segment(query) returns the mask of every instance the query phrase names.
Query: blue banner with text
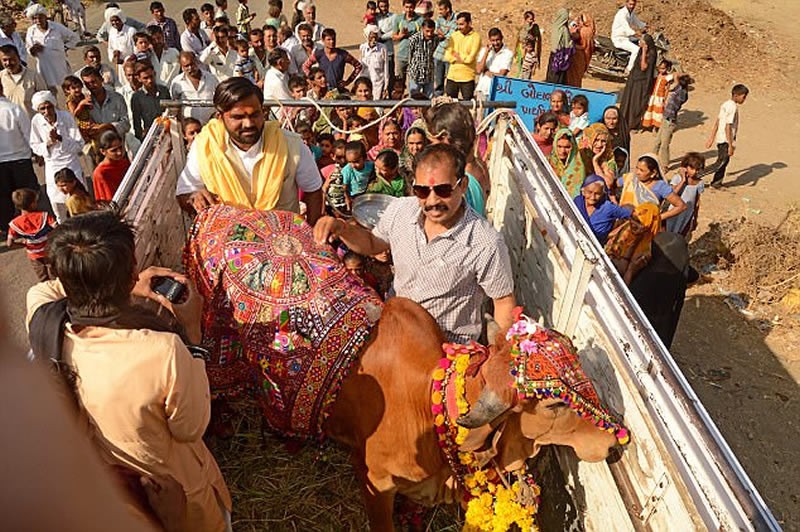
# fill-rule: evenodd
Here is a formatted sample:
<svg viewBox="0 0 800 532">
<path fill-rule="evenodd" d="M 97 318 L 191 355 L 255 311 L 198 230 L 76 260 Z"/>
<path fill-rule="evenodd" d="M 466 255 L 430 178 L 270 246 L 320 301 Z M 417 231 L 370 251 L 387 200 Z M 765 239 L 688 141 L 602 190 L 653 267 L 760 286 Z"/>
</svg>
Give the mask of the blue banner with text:
<svg viewBox="0 0 800 532">
<path fill-rule="evenodd" d="M 609 106 L 615 105 L 617 100 L 616 94 L 598 91 L 527 80 L 499 76 L 495 76 L 493 80 L 490 101 L 513 101 L 517 102 L 516 112 L 530 131 L 534 132 L 535 120 L 540 114 L 549 110 L 550 106 L 549 102 L 551 93 L 558 88 L 565 91 L 570 101 L 577 93 L 586 96 L 589 102 L 589 112 L 590 123 L 599 122 L 602 118 L 603 111 Z"/>
</svg>

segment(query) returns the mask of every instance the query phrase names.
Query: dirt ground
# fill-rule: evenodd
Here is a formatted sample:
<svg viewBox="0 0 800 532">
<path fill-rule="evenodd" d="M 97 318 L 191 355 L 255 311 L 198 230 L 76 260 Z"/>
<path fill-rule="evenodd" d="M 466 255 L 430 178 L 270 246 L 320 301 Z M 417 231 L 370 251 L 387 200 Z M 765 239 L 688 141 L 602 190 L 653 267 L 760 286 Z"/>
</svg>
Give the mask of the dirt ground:
<svg viewBox="0 0 800 532">
<path fill-rule="evenodd" d="M 800 168 L 800 152 L 793 143 L 800 135 L 800 127 L 792 117 L 800 116 L 796 85 L 800 74 L 795 68 L 800 41 L 794 22 L 800 17 L 800 2 L 792 0 L 682 0 L 640 0 L 640 17 L 666 32 L 684 69 L 696 78 L 696 86 L 682 112 L 672 146 L 673 158 L 691 150 L 704 152 L 712 163 L 716 152 L 704 147 L 720 103 L 727 98 L 732 83 L 746 82 L 752 91 L 742 110 L 738 146 L 723 190 L 708 190 L 703 197 L 698 229 L 693 236 L 693 263 L 706 274 L 703 281 L 689 290 L 672 353 L 772 511 L 786 530 L 800 530 L 800 498 L 794 484 L 800 476 L 800 360 L 798 314 L 780 305 L 778 296 L 759 298 L 759 281 L 775 292 L 800 286 L 795 270 L 780 271 L 798 262 L 790 253 L 776 269 L 775 261 L 761 261 L 761 252 L 781 242 L 757 237 L 774 232 L 793 205 L 800 205 L 800 189 L 793 181 L 793 172 Z M 36 280 L 21 250 L 8 251 L 0 246 L 0 318 L 9 325 L 11 338 L 21 345 L 26 342 L 23 322 L 25 290 Z M 547 44 L 550 33 L 550 21 L 561 0 L 550 5 L 532 5 L 526 0 L 495 2 L 457 0 L 455 8 L 470 10 L 483 37 L 491 26 L 501 26 L 510 46 L 523 10 L 534 8 Z M 361 41 L 360 24 L 348 23 L 359 19 L 364 1 L 317 0 L 321 22 L 338 28 L 340 45 L 351 46 Z M 755 275 L 754 286 L 745 286 L 735 264 L 723 264 L 707 250 L 718 242 L 733 243 L 743 234 L 755 235 L 751 248 L 736 248 Z M 608 34 L 617 1 L 587 0 L 566 4 L 594 14 L 600 34 Z M 134 0 L 121 5 L 130 16 L 146 21 L 148 0 Z M 633 154 L 650 151 L 655 136 L 644 132 L 633 137 Z M 588 78 L 584 86 L 609 91 L 621 91 L 620 85 Z M 190 2 L 169 0 L 166 9 L 175 19 Z M 96 27 L 101 23 L 101 7 L 88 9 L 89 26 Z M 261 20 L 264 3 L 250 4 Z M 77 54 L 71 53 L 72 65 L 79 64 Z M 393 11 L 399 10 L 398 1 L 392 0 Z"/>
</svg>

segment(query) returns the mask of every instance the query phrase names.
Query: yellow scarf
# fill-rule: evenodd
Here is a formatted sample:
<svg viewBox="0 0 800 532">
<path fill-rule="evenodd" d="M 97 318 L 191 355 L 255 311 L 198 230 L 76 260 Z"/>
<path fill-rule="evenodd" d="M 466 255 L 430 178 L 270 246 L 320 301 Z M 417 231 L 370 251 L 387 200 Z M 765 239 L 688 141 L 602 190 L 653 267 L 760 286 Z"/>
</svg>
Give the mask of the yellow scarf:
<svg viewBox="0 0 800 532">
<path fill-rule="evenodd" d="M 208 191 L 218 196 L 223 204 L 249 209 L 270 210 L 274 208 L 280 198 L 289 151 L 286 140 L 277 122 L 266 122 L 262 134 L 262 157 L 253 168 L 252 186 L 250 191 L 245 190 L 245 169 L 239 157 L 228 144 L 228 134 L 221 119 L 213 118 L 207 123 L 195 140 L 201 177 Z"/>
</svg>

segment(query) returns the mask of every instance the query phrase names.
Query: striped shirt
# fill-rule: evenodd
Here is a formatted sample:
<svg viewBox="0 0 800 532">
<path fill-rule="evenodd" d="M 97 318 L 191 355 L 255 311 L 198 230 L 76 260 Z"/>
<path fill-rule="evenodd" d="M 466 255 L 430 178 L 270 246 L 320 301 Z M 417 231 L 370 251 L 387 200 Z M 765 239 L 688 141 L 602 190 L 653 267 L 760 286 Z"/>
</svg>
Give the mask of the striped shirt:
<svg viewBox="0 0 800 532">
<path fill-rule="evenodd" d="M 452 228 L 428 241 L 424 231 L 424 215 L 415 197 L 396 199 L 387 209 L 373 231 L 374 236 L 389 243 L 395 267 L 394 290 L 397 296 L 406 297 L 420 304 L 432 315 L 444 332 L 449 341 L 462 342 L 478 339 L 482 329 L 481 308 L 486 296 L 495 299 L 513 294 L 513 280 L 508 250 L 502 237 L 488 222 L 467 205 L 463 216 Z"/>
<path fill-rule="evenodd" d="M 8 233 L 11 238 L 15 240 L 23 240 L 29 260 L 35 260 L 46 257 L 46 244 L 48 239 L 48 235 L 56 225 L 55 219 L 46 212 L 36 211 L 31 211 L 16 217 L 9 224 L 9 229 Z"/>
</svg>

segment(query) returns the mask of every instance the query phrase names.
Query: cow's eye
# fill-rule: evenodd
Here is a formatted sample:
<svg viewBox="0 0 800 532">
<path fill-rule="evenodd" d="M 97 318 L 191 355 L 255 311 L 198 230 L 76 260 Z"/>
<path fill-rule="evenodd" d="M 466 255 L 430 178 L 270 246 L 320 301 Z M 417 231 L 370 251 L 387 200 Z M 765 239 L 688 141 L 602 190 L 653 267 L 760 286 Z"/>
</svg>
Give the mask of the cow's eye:
<svg viewBox="0 0 800 532">
<path fill-rule="evenodd" d="M 555 410 L 567 406 L 567 404 L 563 402 L 557 402 L 547 406 L 547 408 L 551 410 Z"/>
</svg>

